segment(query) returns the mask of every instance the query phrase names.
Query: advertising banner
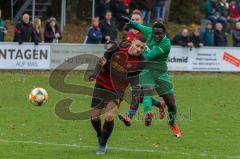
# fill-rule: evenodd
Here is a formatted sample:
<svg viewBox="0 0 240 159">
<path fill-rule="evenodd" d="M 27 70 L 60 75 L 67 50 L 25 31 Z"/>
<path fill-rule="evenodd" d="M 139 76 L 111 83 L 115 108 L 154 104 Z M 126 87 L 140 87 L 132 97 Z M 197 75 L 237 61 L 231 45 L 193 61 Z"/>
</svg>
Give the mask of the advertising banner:
<svg viewBox="0 0 240 159">
<path fill-rule="evenodd" d="M 240 49 L 236 48 L 226 47 L 215 47 L 195 48 L 191 49 L 187 48 L 177 47 L 173 47 L 171 50 L 168 60 L 168 67 L 170 71 L 198 71 L 219 72 L 240 72 Z"/>
<path fill-rule="evenodd" d="M 44 45 L 24 44 L 20 45 L 13 43 L 12 44 L 0 43 L 0 69 L 37 69 L 42 70 L 49 69 L 50 67 L 50 58 L 51 60 L 50 51 L 50 46 L 48 45 Z"/>
</svg>

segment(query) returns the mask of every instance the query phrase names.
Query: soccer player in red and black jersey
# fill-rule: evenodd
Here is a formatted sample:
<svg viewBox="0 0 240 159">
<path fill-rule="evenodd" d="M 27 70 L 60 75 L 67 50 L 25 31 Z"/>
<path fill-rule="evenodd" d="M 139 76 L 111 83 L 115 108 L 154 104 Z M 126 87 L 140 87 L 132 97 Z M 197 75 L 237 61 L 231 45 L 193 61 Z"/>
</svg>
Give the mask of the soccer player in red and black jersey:
<svg viewBox="0 0 240 159">
<path fill-rule="evenodd" d="M 129 111 L 126 115 L 122 113 L 118 116 L 121 121 L 123 121 L 126 126 L 130 126 L 131 124 L 132 117 L 135 116 L 138 109 L 140 103 L 142 103 L 142 98 L 139 96 L 142 96 L 138 93 L 133 92 L 133 94 L 132 101 L 130 105 Z M 137 30 L 133 29 L 130 29 L 124 36 L 123 41 L 124 41 L 130 44 L 133 42 L 135 37 L 138 36 L 142 36 L 142 33 Z M 165 102 L 163 101 L 159 101 L 153 98 L 152 99 L 153 106 L 156 106 L 159 110 L 159 118 L 162 119 L 165 117 Z M 135 10 L 132 12 L 131 19 L 132 20 L 133 20 L 140 24 L 143 24 L 143 21 L 141 13 L 139 10 Z M 130 83 L 133 89 L 136 90 L 140 88 L 133 88 L 136 86 L 136 82 L 134 81 Z M 147 119 L 144 125 L 149 126 L 149 123 Z"/>
<path fill-rule="evenodd" d="M 137 30 L 133 29 L 131 29 L 124 35 L 123 40 L 124 41 L 128 41 L 126 42 L 132 43 L 132 42 L 136 36 L 139 36 L 143 34 Z M 135 10 L 132 12 L 131 19 L 132 20 L 133 20 L 140 24 L 143 24 L 143 20 L 141 15 L 141 11 L 139 10 Z"/>
<path fill-rule="evenodd" d="M 109 138 L 112 132 L 114 125 L 114 115 L 118 109 L 119 105 L 123 98 L 124 93 L 126 89 L 130 82 L 134 80 L 138 75 L 134 75 L 129 77 L 129 73 L 133 74 L 137 74 L 140 68 L 140 63 L 143 59 L 141 53 L 145 47 L 146 39 L 144 36 L 137 36 L 134 40 L 130 46 L 124 48 L 120 47 L 113 51 L 109 52 L 103 57 L 99 59 L 98 65 L 102 67 L 96 78 L 96 82 L 95 87 L 93 93 L 92 103 L 91 122 L 93 127 L 96 131 L 99 145 L 99 149 L 97 150 L 96 154 L 105 154 L 107 150 L 107 146 L 106 145 Z M 105 116 L 105 120 L 103 126 L 101 126 L 101 121 L 100 116 L 103 112 L 104 110 Z"/>
</svg>

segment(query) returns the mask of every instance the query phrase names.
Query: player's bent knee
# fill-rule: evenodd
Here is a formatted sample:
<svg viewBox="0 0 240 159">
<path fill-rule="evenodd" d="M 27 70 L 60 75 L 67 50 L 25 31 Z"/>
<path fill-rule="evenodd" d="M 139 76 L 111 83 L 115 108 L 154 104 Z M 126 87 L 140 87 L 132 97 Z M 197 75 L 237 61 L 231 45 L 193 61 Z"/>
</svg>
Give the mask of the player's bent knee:
<svg viewBox="0 0 240 159">
<path fill-rule="evenodd" d="M 105 120 L 108 121 L 112 121 L 114 118 L 114 114 L 112 113 L 107 113 L 105 116 Z"/>
<path fill-rule="evenodd" d="M 100 119 L 100 115 L 96 114 L 92 114 L 91 116 L 91 120 L 96 121 Z"/>
<path fill-rule="evenodd" d="M 93 121 L 97 121 L 100 120 L 100 116 L 91 116 L 91 120 Z"/>
</svg>

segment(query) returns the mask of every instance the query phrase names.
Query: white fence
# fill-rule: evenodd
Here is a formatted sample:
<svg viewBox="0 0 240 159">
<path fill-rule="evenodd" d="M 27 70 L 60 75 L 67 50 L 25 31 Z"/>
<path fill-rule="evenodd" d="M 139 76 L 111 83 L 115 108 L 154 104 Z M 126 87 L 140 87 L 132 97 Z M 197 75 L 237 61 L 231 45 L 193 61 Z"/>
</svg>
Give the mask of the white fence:
<svg viewBox="0 0 240 159">
<path fill-rule="evenodd" d="M 73 63 L 78 61 L 74 61 L 71 58 L 78 55 L 87 54 L 102 56 L 104 51 L 104 46 L 102 45 L 69 44 L 62 43 L 60 44 L 40 44 L 36 46 L 32 44 L 27 44 L 19 45 L 16 43 L 0 43 L 0 69 L 29 69 L 46 70 L 53 69 L 65 62 Z M 219 72 L 240 72 L 240 49 L 232 47 L 216 47 L 194 48 L 193 49 L 178 47 L 172 47 L 168 60 L 168 66 L 170 71 L 196 71 Z M 78 69 L 82 69 L 86 68 L 86 65 L 82 66 L 76 68 Z M 95 63 L 95 60 L 91 61 Z"/>
</svg>

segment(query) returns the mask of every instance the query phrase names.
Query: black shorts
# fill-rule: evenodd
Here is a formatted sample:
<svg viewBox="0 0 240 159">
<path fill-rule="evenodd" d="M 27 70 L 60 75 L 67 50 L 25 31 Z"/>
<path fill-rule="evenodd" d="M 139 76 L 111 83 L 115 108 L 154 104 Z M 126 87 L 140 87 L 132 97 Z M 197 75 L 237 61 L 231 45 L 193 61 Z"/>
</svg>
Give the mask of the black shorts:
<svg viewBox="0 0 240 159">
<path fill-rule="evenodd" d="M 122 101 L 124 93 L 123 91 L 114 91 L 108 90 L 100 85 L 96 83 L 93 91 L 93 95 L 92 100 L 91 107 L 96 108 L 102 109 L 107 106 L 108 103 L 112 101 L 117 103 L 115 104 L 119 106 L 121 101 Z"/>
</svg>

